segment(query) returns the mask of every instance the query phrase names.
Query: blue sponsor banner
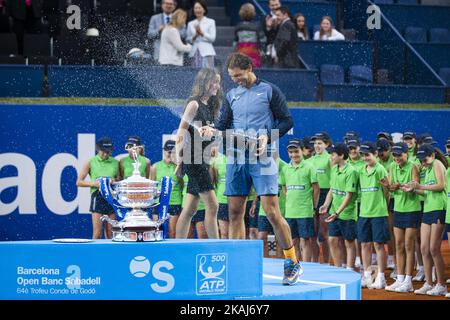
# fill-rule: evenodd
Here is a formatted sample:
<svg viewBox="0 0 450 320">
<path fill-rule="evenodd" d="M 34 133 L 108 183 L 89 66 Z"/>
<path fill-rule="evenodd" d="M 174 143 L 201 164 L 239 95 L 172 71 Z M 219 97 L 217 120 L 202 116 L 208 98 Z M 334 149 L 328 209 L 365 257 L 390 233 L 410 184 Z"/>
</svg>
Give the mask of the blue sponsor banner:
<svg viewBox="0 0 450 320">
<path fill-rule="evenodd" d="M 0 299 L 47 300 L 84 299 L 82 300 L 101 299 L 229 299 L 239 297 L 258 296 L 262 295 L 262 241 L 234 240 L 170 240 L 148 243 L 119 243 L 106 240 L 99 240 L 83 243 L 62 242 L 77 239 L 60 239 L 56 241 L 32 241 L 0 242 Z"/>
<path fill-rule="evenodd" d="M 77 174 L 88 160 L 95 155 L 95 141 L 102 136 L 110 136 L 114 143 L 113 156 L 118 158 L 128 155 L 124 149 L 128 136 L 139 135 L 145 146 L 145 155 L 154 163 L 162 159 L 162 143 L 178 128 L 180 107 L 172 109 L 161 107 L 137 106 L 46 106 L 2 105 L 0 109 L 0 187 L 0 241 L 11 240 L 42 240 L 67 237 L 88 238 L 92 237 L 92 223 L 89 211 L 90 199 L 90 188 L 76 188 Z M 387 131 L 394 135 L 394 139 L 400 139 L 403 130 L 414 130 L 418 133 L 430 132 L 442 148 L 450 132 L 450 110 L 405 110 L 290 108 L 294 121 L 294 130 L 280 140 L 280 154 L 282 159 L 289 161 L 286 149 L 288 138 L 310 135 L 322 130 L 327 130 L 335 141 L 340 141 L 347 130 L 358 131 L 363 140 L 373 140 L 379 131 Z"/>
</svg>

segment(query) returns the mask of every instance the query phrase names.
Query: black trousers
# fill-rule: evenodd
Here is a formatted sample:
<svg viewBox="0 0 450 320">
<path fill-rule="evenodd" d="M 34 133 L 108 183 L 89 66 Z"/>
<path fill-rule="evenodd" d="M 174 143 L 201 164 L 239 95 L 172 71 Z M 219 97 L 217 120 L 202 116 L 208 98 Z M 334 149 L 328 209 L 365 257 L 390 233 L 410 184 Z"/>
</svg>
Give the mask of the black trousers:
<svg viewBox="0 0 450 320">
<path fill-rule="evenodd" d="M 18 51 L 19 55 L 23 55 L 24 41 L 24 36 L 25 32 L 30 33 L 42 33 L 42 26 L 40 18 L 34 17 L 33 11 L 31 7 L 26 7 L 26 20 L 21 20 L 14 18 L 13 21 L 13 31 L 16 35 L 18 47 Z"/>
</svg>

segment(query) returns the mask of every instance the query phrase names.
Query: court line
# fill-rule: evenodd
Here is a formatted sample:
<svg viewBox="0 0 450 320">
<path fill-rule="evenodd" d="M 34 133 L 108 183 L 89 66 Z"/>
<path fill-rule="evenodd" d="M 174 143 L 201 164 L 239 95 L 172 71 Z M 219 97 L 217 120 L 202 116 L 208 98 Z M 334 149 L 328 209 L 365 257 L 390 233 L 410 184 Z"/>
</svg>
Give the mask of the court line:
<svg viewBox="0 0 450 320">
<path fill-rule="evenodd" d="M 299 279 L 297 282 L 307 283 L 320 285 L 329 286 L 339 286 L 340 288 L 340 300 L 346 300 L 346 284 L 338 283 L 323 282 L 310 280 L 305 280 Z M 274 276 L 266 274 L 263 274 L 263 277 L 270 279 L 278 280 L 282 280 L 283 278 L 278 276 Z"/>
</svg>

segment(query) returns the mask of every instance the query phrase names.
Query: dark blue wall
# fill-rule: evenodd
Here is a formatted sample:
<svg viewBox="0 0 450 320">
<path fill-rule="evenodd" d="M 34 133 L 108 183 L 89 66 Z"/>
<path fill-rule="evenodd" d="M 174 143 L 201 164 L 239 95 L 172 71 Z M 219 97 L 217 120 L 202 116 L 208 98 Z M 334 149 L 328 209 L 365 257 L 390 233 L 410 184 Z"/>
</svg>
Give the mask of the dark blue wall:
<svg viewBox="0 0 450 320">
<path fill-rule="evenodd" d="M 42 90 L 44 70 L 43 66 L 4 65 L 0 65 L 0 97 L 38 97 L 42 95 Z"/>
<path fill-rule="evenodd" d="M 5 178 L 18 176 L 17 169 L 12 165 L 6 165 L 13 153 L 26 156 L 36 165 L 36 180 L 32 180 L 32 174 L 21 178 L 23 182 L 37 186 L 36 200 L 37 214 L 20 214 L 16 211 L 0 215 L 0 240 L 47 239 L 61 237 L 91 237 L 91 227 L 90 214 L 79 214 L 77 210 L 64 216 L 53 213 L 44 201 L 42 191 L 42 181 L 44 168 L 51 157 L 65 153 L 78 157 L 78 149 L 87 145 L 79 146 L 78 141 L 79 135 L 94 134 L 96 138 L 106 135 L 111 136 L 115 144 L 113 155 L 124 153 L 123 147 L 128 135 L 140 135 L 146 147 L 146 155 L 154 162 L 159 160 L 161 156 L 162 134 L 171 134 L 178 126 L 179 118 L 176 116 L 180 109 L 171 110 L 161 107 L 142 106 L 138 107 L 102 106 L 42 106 L 4 105 L 0 107 L 0 158 L 2 162 L 0 169 L 0 186 L 4 186 L 6 182 Z M 406 129 L 413 129 L 419 132 L 431 132 L 442 148 L 445 139 L 450 135 L 450 111 L 381 110 L 349 109 L 291 108 L 295 123 L 293 135 L 283 137 L 281 141 L 281 158 L 288 160 L 285 149 L 288 138 L 314 134 L 320 130 L 327 130 L 335 140 L 340 140 L 347 130 L 357 130 L 363 139 L 374 139 L 378 131 L 402 132 Z M 62 195 L 67 202 L 76 198 L 77 189 L 75 185 L 77 173 L 72 166 L 63 170 L 60 185 Z M 0 189 L 0 199 L 4 205 L 14 200 L 17 194 L 17 187 L 5 188 Z M 94 154 L 94 145 L 88 144 L 89 151 Z"/>
</svg>

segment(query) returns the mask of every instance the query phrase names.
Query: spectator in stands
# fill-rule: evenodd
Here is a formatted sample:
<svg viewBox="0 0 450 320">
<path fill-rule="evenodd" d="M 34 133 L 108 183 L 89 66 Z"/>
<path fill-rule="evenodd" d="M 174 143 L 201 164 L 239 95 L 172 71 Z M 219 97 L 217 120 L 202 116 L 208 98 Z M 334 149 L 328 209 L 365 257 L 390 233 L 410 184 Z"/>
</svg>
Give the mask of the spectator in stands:
<svg viewBox="0 0 450 320">
<path fill-rule="evenodd" d="M 281 7 L 276 10 L 276 14 L 278 21 L 278 31 L 276 37 L 274 41 L 274 46 L 276 54 L 275 62 L 278 67 L 285 68 L 296 68 L 300 67 L 297 51 L 298 42 L 297 33 L 294 23 L 291 21 L 289 9 L 286 7 Z"/>
<path fill-rule="evenodd" d="M 316 31 L 314 35 L 314 40 L 336 41 L 341 40 L 345 40 L 345 38 L 343 34 L 342 34 L 334 28 L 333 22 L 332 18 L 328 16 L 324 16 L 321 22 L 319 31 Z"/>
<path fill-rule="evenodd" d="M 295 24 L 296 27 L 298 40 L 302 41 L 305 40 L 309 40 L 309 34 L 308 29 L 304 15 L 301 13 L 297 13 L 294 18 Z"/>
<path fill-rule="evenodd" d="M 154 52 L 153 55 L 154 61 L 159 61 L 160 43 L 161 34 L 165 26 L 169 24 L 172 18 L 172 14 L 177 6 L 177 2 L 174 0 L 163 0 L 161 6 L 163 12 L 152 16 L 149 23 L 148 33 L 148 37 L 152 43 Z M 186 29 L 183 25 L 179 32 L 183 40 L 186 36 Z"/>
<path fill-rule="evenodd" d="M 10 0 L 6 2 L 7 9 L 10 15 L 13 19 L 13 32 L 16 34 L 18 46 L 18 52 L 21 56 L 23 54 L 23 50 L 24 44 L 23 44 L 25 32 L 30 33 L 39 33 L 42 31 L 42 27 L 41 23 L 43 0 L 24 0 L 20 1 L 16 0 Z"/>
<path fill-rule="evenodd" d="M 183 52 L 190 52 L 193 47 L 189 44 L 185 44 L 182 42 L 179 30 L 186 24 L 187 14 L 183 9 L 178 9 L 173 13 L 171 22 L 164 28 L 161 34 L 161 38 L 159 62 L 162 65 L 166 65 L 183 66 Z"/>
<path fill-rule="evenodd" d="M 252 22 L 252 21 L 256 14 L 255 8 L 251 3 L 247 3 L 241 6 L 239 13 L 242 22 L 238 23 L 235 28 L 235 36 L 234 45 L 237 50 L 238 51 L 248 56 L 252 59 L 253 66 L 257 68 L 261 67 L 261 57 L 260 55 L 261 39 L 264 38 L 264 33 L 260 28 L 259 24 Z"/>
<path fill-rule="evenodd" d="M 270 13 L 264 18 L 263 23 L 264 27 L 263 28 L 265 34 L 266 40 L 265 56 L 265 60 L 264 64 L 268 66 L 272 66 L 274 61 L 275 55 L 275 51 L 273 45 L 275 38 L 277 34 L 278 26 L 278 21 L 275 13 L 276 9 L 281 8 L 281 2 L 278 0 L 269 0 L 268 4 L 270 9 Z"/>
<path fill-rule="evenodd" d="M 206 17 L 208 12 L 206 4 L 204 0 L 198 0 L 194 2 L 193 11 L 195 19 L 188 23 L 187 32 L 187 41 L 193 44 L 193 47 L 189 55 L 193 60 L 193 66 L 198 67 L 214 68 L 214 58 L 216 54 L 213 46 L 216 36 L 216 29 L 215 20 Z"/>
</svg>

